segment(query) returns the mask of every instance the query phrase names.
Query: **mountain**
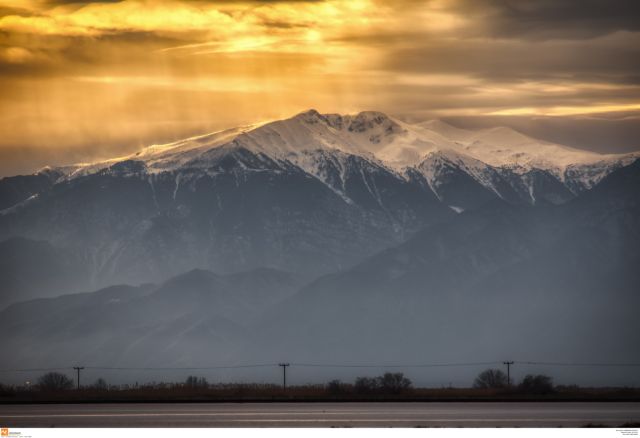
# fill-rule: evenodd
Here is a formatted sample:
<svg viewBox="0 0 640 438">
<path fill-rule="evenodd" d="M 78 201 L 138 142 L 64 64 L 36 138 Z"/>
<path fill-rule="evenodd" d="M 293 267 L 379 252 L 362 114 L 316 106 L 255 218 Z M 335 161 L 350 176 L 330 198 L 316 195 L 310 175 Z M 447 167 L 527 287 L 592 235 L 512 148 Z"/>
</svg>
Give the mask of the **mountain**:
<svg viewBox="0 0 640 438">
<path fill-rule="evenodd" d="M 638 153 L 622 155 L 603 155 L 534 139 L 509 128 L 499 127 L 474 131 L 454 127 L 442 121 L 436 120 L 414 124 L 406 123 L 378 112 L 366 111 L 355 115 L 321 114 L 312 109 L 288 119 L 240 127 L 186 139 L 171 144 L 150 146 L 132 155 L 90 164 L 80 164 L 47 171 L 65 175 L 70 179 L 98 172 L 120 162 L 141 161 L 148 173 L 166 172 L 186 167 L 206 169 L 222 155 L 236 148 L 245 149 L 258 156 L 269 157 L 278 161 L 288 161 L 321 178 L 315 156 L 317 152 L 332 154 L 339 151 L 345 156 L 357 155 L 368 161 L 375 161 L 401 173 L 404 168 L 417 166 L 433 155 L 456 159 L 470 168 L 478 168 L 477 164 L 502 170 L 508 169 L 520 174 L 536 169 L 547 172 L 575 193 L 589 188 L 613 170 L 629 164 L 639 157 Z"/>
<path fill-rule="evenodd" d="M 0 242 L 0 276 L 1 280 L 0 295 L 0 310 L 11 302 L 27 300 L 45 295 L 53 296 L 90 286 L 91 283 L 81 262 L 74 253 L 58 249 L 45 241 L 37 241 L 19 237 Z"/>
<path fill-rule="evenodd" d="M 497 127 L 473 131 L 453 127 L 441 121 L 430 121 L 417 124 L 428 131 L 438 132 L 455 143 L 454 149 L 473 157 L 491 166 L 502 168 L 511 168 L 520 172 L 535 169 L 545 170 L 553 175 L 561 181 L 571 180 L 583 190 L 588 189 L 613 170 L 609 166 L 617 167 L 617 163 L 629 164 L 639 157 L 637 153 L 622 155 L 605 155 L 573 148 L 566 146 L 534 139 L 510 128 L 504 127 Z M 576 175 L 572 174 L 571 170 L 583 169 L 592 168 L 591 178 L 574 179 Z M 600 174 L 594 169 L 600 169 Z"/>
<path fill-rule="evenodd" d="M 521 361 L 546 359 L 551 362 L 599 362 L 603 356 L 614 362 L 638 362 L 640 356 L 636 346 L 640 340 L 640 325 L 635 314 L 640 301 L 640 276 L 637 271 L 640 255 L 640 160 L 604 178 L 596 187 L 564 205 L 535 208 L 509 205 L 499 201 L 424 230 L 399 246 L 387 250 L 350 269 L 321 278 L 304 288 L 264 319 L 254 334 L 254 343 L 245 350 L 246 358 L 252 358 L 255 351 L 264 359 L 291 357 L 300 362 L 327 363 L 327 357 L 338 363 L 386 363 L 481 362 L 508 356 Z M 601 384 L 633 380 L 634 369 L 616 369 L 616 375 L 596 374 L 594 369 L 564 371 L 553 368 L 555 377 L 576 382 L 588 378 Z M 267 351 L 259 348 L 267 339 L 279 339 L 278 344 Z M 472 379 L 471 371 L 447 369 L 448 373 Z"/>
<path fill-rule="evenodd" d="M 7 177 L 0 179 L 0 211 L 15 207 L 24 202 L 51 188 L 56 181 L 58 179 L 64 175 L 64 171 L 57 169 L 45 168 L 32 175 L 24 175 L 11 177 Z"/>
<path fill-rule="evenodd" d="M 445 185 L 444 190 L 452 191 L 460 196 L 475 199 L 475 203 L 467 204 L 472 208 L 478 204 L 477 196 L 485 200 L 488 193 L 481 193 L 477 186 L 481 185 L 488 191 L 509 202 L 522 202 L 532 204 L 540 202 L 565 203 L 577 194 L 591 188 L 612 171 L 628 165 L 640 157 L 640 153 L 604 155 L 537 140 L 509 128 L 499 127 L 474 131 L 461 129 L 436 120 L 415 124 L 431 134 L 436 133 L 450 142 L 446 146 L 452 150 L 446 151 L 428 149 L 427 158 L 418 168 L 427 168 L 429 174 L 442 184 L 433 163 L 446 162 L 439 167 L 447 169 L 447 173 L 465 174 L 455 179 L 472 178 L 476 183 L 472 193 L 458 189 L 460 183 Z"/>
<path fill-rule="evenodd" d="M 480 161 L 463 155 L 453 151 L 443 151 L 429 154 L 426 159 L 416 166 L 406 170 L 408 177 L 413 179 L 425 186 L 425 184 L 437 195 L 439 199 L 459 212 L 465 210 L 477 208 L 495 199 L 504 199 L 516 203 L 522 202 L 520 195 L 516 192 L 507 179 L 502 176 L 497 170 Z"/>
<path fill-rule="evenodd" d="M 601 155 L 542 142 L 505 128 L 475 131 L 459 129 L 440 121 L 410 124 L 371 110 L 354 115 L 322 114 L 311 110 L 283 120 L 234 128 L 162 145 L 153 145 L 129 156 L 41 171 L 35 175 L 0 179 L 0 242 L 18 237 L 47 243 L 77 265 L 83 281 L 60 284 L 66 292 L 94 289 L 114 284 L 157 283 L 194 268 L 229 273 L 265 267 L 299 273 L 309 280 L 334 271 L 347 269 L 376 253 L 405 241 L 421 230 L 449 220 L 459 212 L 474 210 L 501 200 L 513 205 L 563 204 L 601 180 L 607 174 L 628 164 L 634 155 Z M 2 290 L 0 296 L 53 296 L 60 288 L 44 289 L 29 279 L 13 293 Z M 29 272 L 30 267 L 14 266 L 14 272 Z M 45 264 L 43 270 L 56 271 L 55 264 Z"/>
<path fill-rule="evenodd" d="M 281 300 L 293 294 L 300 283 L 299 279 L 287 273 L 268 269 L 258 270 L 221 276 L 205 270 L 193 270 L 170 279 L 161 285 L 113 286 L 91 293 L 83 293 L 17 303 L 0 312 L 0 344 L 16 354 L 4 361 L 5 366 L 22 366 L 26 363 L 66 364 L 69 360 L 102 366 L 149 365 L 181 366 L 209 361 L 213 355 L 217 361 L 223 361 L 242 344 L 249 323 Z"/>
<path fill-rule="evenodd" d="M 203 366 L 236 363 L 261 363 L 362 364 L 479 363 L 503 360 L 561 362 L 603 362 L 638 363 L 640 331 L 636 310 L 640 304 L 640 276 L 636 270 L 640 260 L 640 160 L 611 173 L 590 190 L 561 205 L 514 205 L 498 199 L 421 230 L 403 243 L 379 252 L 354 266 L 324 276 L 309 283 L 283 272 L 265 269 L 222 275 L 205 270 L 191 270 L 159 285 L 117 286 L 94 292 L 16 303 L 0 313 L 0 345 L 11 353 L 7 367 L 46 363 L 56 367 L 80 362 L 89 366 Z M 566 368 L 536 370 L 551 373 L 559 382 L 609 385 L 635 381 L 634 368 L 617 368 L 611 374 L 587 367 Z M 406 368 L 416 382 L 452 381 L 468 384 L 481 368 L 475 367 Z M 367 370 L 316 367 L 308 379 L 350 378 Z M 516 373 L 524 374 L 529 371 L 519 364 Z M 299 379 L 305 376 L 304 369 L 295 369 Z"/>
<path fill-rule="evenodd" d="M 222 273 L 265 266 L 293 271 L 312 276 L 356 263 L 363 257 L 400 241 L 426 224 L 445 219 L 454 213 L 429 193 L 420 190 L 379 164 L 354 156 L 318 156 L 318 166 L 333 183 L 333 187 L 288 161 L 268 157 L 241 147 L 220 150 L 214 149 L 204 157 L 177 170 L 150 172 L 143 161 L 124 161 L 90 174 L 66 179 L 13 213 L 0 216 L 0 239 L 19 236 L 48 241 L 54 246 L 67 249 L 82 257 L 97 285 L 156 281 L 195 267 L 215 268 Z"/>
</svg>

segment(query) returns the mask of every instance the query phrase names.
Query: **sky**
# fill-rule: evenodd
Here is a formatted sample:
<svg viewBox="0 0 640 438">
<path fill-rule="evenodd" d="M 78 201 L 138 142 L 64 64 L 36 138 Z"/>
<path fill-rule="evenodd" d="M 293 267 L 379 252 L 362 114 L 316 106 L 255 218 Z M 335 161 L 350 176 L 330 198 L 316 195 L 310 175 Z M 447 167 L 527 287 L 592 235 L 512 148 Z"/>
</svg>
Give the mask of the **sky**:
<svg viewBox="0 0 640 438">
<path fill-rule="evenodd" d="M 322 112 L 350 113 L 375 109 L 411 121 L 441 118 L 463 127 L 510 126 L 537 137 L 599 152 L 623 152 L 640 149 L 640 4 L 635 0 L 309 0 L 289 1 L 127 0 L 120 1 L 0 0 L 0 176 L 32 172 L 43 166 L 97 160 L 131 153 L 146 145 L 166 142 L 227 127 L 290 116 L 313 107 Z"/>
</svg>

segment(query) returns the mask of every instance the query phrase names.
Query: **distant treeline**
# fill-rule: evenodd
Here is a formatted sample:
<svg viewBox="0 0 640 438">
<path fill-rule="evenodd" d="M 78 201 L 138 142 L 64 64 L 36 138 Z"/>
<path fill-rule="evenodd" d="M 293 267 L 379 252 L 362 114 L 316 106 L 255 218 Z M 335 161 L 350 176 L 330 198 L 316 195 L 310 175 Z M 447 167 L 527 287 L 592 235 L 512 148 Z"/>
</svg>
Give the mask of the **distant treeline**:
<svg viewBox="0 0 640 438">
<path fill-rule="evenodd" d="M 488 369 L 479 374 L 471 388 L 418 388 L 402 373 L 385 373 L 376 377 L 358 377 L 352 382 L 333 380 L 325 384 L 285 386 L 273 384 L 237 383 L 209 383 L 205 377 L 189 376 L 184 382 L 153 382 L 141 384 L 110 384 L 101 378 L 90 384 L 77 387 L 76 382 L 63 373 L 51 372 L 42 375 L 31 385 L 0 385 L 0 402 L 61 401 L 203 401 L 353 401 L 463 400 L 489 401 L 498 400 L 627 400 L 640 401 L 640 388 L 583 388 L 573 385 L 554 385 L 551 377 L 544 375 L 527 375 L 517 384 L 508 381 L 507 376 L 498 369 Z"/>
</svg>

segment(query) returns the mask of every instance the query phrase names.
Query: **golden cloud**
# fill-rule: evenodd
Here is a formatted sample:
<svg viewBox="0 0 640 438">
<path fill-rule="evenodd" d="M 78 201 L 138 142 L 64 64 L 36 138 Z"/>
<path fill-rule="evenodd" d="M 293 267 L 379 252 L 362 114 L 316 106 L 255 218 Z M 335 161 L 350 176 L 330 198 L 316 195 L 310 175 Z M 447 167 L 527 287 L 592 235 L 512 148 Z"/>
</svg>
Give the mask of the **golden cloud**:
<svg viewBox="0 0 640 438">
<path fill-rule="evenodd" d="M 583 31 L 577 24 L 569 33 L 533 5 L 528 10 L 535 16 L 510 18 L 514 12 L 488 0 L 421 0 L 228 1 L 126 0 L 118 2 L 71 2 L 48 0 L 0 0 L 0 151 L 23 147 L 60 150 L 62 163 L 69 151 L 83 150 L 86 158 L 128 152 L 150 142 L 162 142 L 235 124 L 286 116 L 311 107 L 333 112 L 350 112 L 367 109 L 428 117 L 460 115 L 560 115 L 639 110 L 640 91 L 636 73 L 640 67 L 640 34 L 626 18 L 616 29 L 616 18 L 599 19 L 603 12 L 593 13 L 594 32 Z M 537 24 L 532 28 L 520 28 L 519 22 Z"/>
</svg>

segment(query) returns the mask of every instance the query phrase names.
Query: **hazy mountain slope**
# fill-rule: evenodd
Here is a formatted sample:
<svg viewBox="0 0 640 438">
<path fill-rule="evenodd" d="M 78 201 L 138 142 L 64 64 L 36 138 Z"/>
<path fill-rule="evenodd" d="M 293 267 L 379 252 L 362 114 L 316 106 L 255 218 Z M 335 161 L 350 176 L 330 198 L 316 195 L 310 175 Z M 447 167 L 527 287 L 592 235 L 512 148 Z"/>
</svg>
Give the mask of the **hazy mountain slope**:
<svg viewBox="0 0 640 438">
<path fill-rule="evenodd" d="M 152 364 L 195 366 L 230 363 L 267 363 L 280 361 L 347 364 L 477 362 L 511 359 L 518 360 L 595 362 L 593 343 L 613 362 L 637 362 L 640 333 L 635 311 L 640 303 L 640 277 L 636 271 L 640 257 L 640 209 L 639 205 L 640 161 L 609 175 L 594 189 L 563 205 L 513 206 L 499 199 L 423 230 L 404 243 L 381 252 L 354 267 L 320 278 L 295 293 L 301 282 L 285 273 L 263 269 L 224 276 L 196 269 L 157 286 L 116 287 L 97 292 L 15 304 L 0 313 L 0 346 L 12 352 L 9 366 L 46 363 L 55 366 L 71 362 L 99 366 L 144 366 Z M 587 369 L 552 370 L 558 381 L 609 384 L 631 380 L 633 369 L 607 374 Z M 446 369 L 447 379 L 470 382 L 478 368 Z M 346 376 L 363 370 L 316 369 L 315 379 Z"/>
<path fill-rule="evenodd" d="M 640 210 L 638 206 L 640 179 L 640 162 L 612 174 L 591 192 L 563 206 L 543 209 L 517 208 L 501 205 L 490 205 L 471 213 L 463 213 L 452 221 L 428 229 L 398 247 L 386 251 L 347 271 L 322 278 L 304 289 L 267 318 L 256 334 L 255 345 L 245 351 L 249 357 L 266 339 L 275 338 L 281 340 L 273 351 L 258 350 L 260 355 L 287 356 L 300 361 L 321 362 L 330 357 L 337 362 L 433 362 L 494 360 L 501 357 L 516 357 L 522 360 L 552 360 L 597 361 L 591 344 L 595 340 L 605 346 L 610 361 L 638 361 L 639 326 L 633 310 L 640 304 L 640 278 L 636 267 L 640 257 Z"/>
<path fill-rule="evenodd" d="M 582 362 L 595 361 L 593 346 L 598 345 L 598 355 L 613 358 L 618 362 L 638 362 L 638 350 L 632 347 L 640 342 L 640 326 L 634 311 L 640 304 L 640 275 L 636 269 L 640 264 L 640 161 L 610 175 L 591 191 L 561 207 L 560 217 L 565 223 L 562 233 L 551 246 L 537 253 L 532 257 L 488 277 L 472 288 L 472 292 L 486 297 L 487 307 L 498 304 L 503 316 L 495 326 L 485 325 L 484 332 L 511 333 L 513 344 L 520 338 L 528 341 L 516 350 L 521 357 L 529 357 L 536 352 L 542 356 L 555 356 L 560 360 Z M 622 374 L 624 370 L 617 369 L 616 373 Z M 514 332 L 514 326 L 523 329 Z"/>
<path fill-rule="evenodd" d="M 44 241 L 38 241 L 22 238 L 13 238 L 0 242 L 0 310 L 11 302 L 43 296 L 54 296 L 72 291 L 77 291 L 89 286 L 90 282 L 85 270 L 80 262 L 72 253 L 56 248 Z"/>
<path fill-rule="evenodd" d="M 574 198 L 575 194 L 563 183 L 555 176 L 548 171 L 534 168 L 530 170 L 520 173 L 508 168 L 498 168 L 496 170 L 516 194 L 519 199 L 533 205 L 543 203 L 562 204 Z"/>
<path fill-rule="evenodd" d="M 172 171 L 150 173 L 144 162 L 134 161 L 120 162 L 98 172 L 65 180 L 15 213 L 0 217 L 0 236 L 22 235 L 37 239 L 47 239 L 53 244 L 70 250 L 82 257 L 97 286 L 121 282 L 132 283 L 160 280 L 195 267 L 210 268 L 225 272 L 268 266 L 314 276 L 356 263 L 363 257 L 399 241 L 425 224 L 436 222 L 453 213 L 430 194 L 418 189 L 385 168 L 355 156 L 340 157 L 341 179 L 332 187 L 288 161 L 277 160 L 240 147 L 211 150 L 195 164 Z M 199 167 L 205 159 L 208 167 Z"/>
<path fill-rule="evenodd" d="M 103 366 L 121 365 L 126 366 L 191 364 L 214 360 L 222 361 L 241 344 L 246 334 L 247 324 L 280 300 L 293 294 L 300 283 L 298 279 L 284 272 L 262 269 L 229 275 L 218 275 L 202 270 L 194 270 L 171 279 L 159 286 L 147 285 L 138 287 L 114 286 L 96 292 L 62 296 L 57 298 L 33 300 L 15 304 L 0 313 L 0 342 L 3 348 L 10 348 L 15 354 L 6 362 L 6 366 L 23 366 L 27 363 L 65 364 L 70 361 Z"/>
<path fill-rule="evenodd" d="M 389 359 L 395 358 L 411 362 L 424 358 L 424 353 L 414 347 L 427 337 L 441 347 L 437 351 L 438 360 L 460 359 L 455 352 L 446 351 L 445 346 L 454 339 L 447 336 L 449 324 L 458 324 L 458 306 L 476 302 L 474 295 L 465 296 L 461 292 L 486 276 L 526 259 L 550 242 L 545 229 L 533 219 L 526 219 L 534 212 L 529 208 L 525 211 L 496 201 L 497 205 L 492 205 L 471 213 L 464 213 L 448 223 L 432 227 L 398 247 L 382 252 L 350 270 L 322 278 L 305 288 L 285 304 L 280 311 L 266 319 L 265 328 L 257 332 L 266 337 L 284 337 L 280 351 L 273 352 L 276 356 L 289 351 L 300 360 L 319 361 L 331 351 L 332 357 L 340 357 L 344 363 L 364 358 L 372 361 L 379 355 Z M 298 327 L 295 333 L 284 334 L 285 327 Z M 434 337 L 438 334 L 444 336 L 440 341 Z M 430 351 L 434 351 L 435 345 L 430 345 Z"/>
</svg>

